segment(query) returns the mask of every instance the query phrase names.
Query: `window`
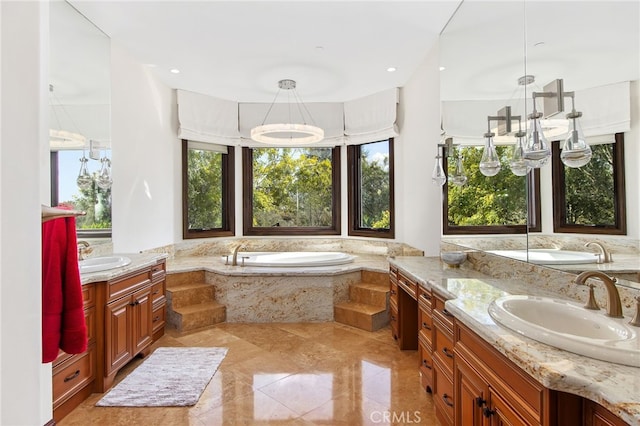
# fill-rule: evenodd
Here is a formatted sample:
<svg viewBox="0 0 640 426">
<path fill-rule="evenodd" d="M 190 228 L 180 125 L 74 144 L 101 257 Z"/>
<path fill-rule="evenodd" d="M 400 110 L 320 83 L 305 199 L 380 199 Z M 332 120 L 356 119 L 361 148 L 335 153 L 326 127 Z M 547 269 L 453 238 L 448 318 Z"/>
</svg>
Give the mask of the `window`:
<svg viewBox="0 0 640 426">
<path fill-rule="evenodd" d="M 553 187 L 556 192 L 553 197 L 554 223 L 554 232 L 561 233 L 584 233 L 626 235 L 624 160 L 624 133 L 615 134 L 615 142 L 592 145 L 592 157 L 589 163 L 579 168 L 565 168 L 560 159 L 560 147 L 559 142 L 552 142 L 552 156 L 553 166 L 552 171 Z"/>
<path fill-rule="evenodd" d="M 245 235 L 336 235 L 340 233 L 340 148 L 269 148 L 243 148 L 243 190 L 244 194 L 243 217 Z"/>
<path fill-rule="evenodd" d="M 393 213 L 394 209 L 393 178 L 393 139 L 347 147 L 348 166 L 349 235 L 384 238 L 394 238 L 394 222 Z"/>
<path fill-rule="evenodd" d="M 182 166 L 183 172 L 183 239 L 228 236 L 234 235 L 234 147 L 229 147 L 183 140 Z"/>
<path fill-rule="evenodd" d="M 463 158 L 463 164 L 468 180 L 466 185 L 459 187 L 448 182 L 443 187 L 443 234 L 524 234 L 528 231 L 539 230 L 540 223 L 539 192 L 539 170 L 535 169 L 525 176 L 517 176 L 511 173 L 508 164 L 512 148 L 508 146 L 497 146 L 496 150 L 500 158 L 502 167 L 499 173 L 491 178 L 480 174 L 479 165 L 482 155 L 482 147 L 458 147 Z M 455 156 L 451 155 L 443 164 L 445 171 L 454 169 Z"/>
<path fill-rule="evenodd" d="M 80 189 L 76 182 L 80 167 L 80 159 L 84 154 L 83 150 L 61 150 L 50 152 L 51 174 L 51 205 L 55 206 L 63 204 L 70 206 L 74 209 L 84 211 L 87 215 L 76 217 L 77 235 L 84 238 L 93 237 L 111 237 L 111 189 L 102 189 L 96 183 L 95 179 L 101 167 L 101 161 L 88 159 L 87 168 L 94 179 L 90 187 L 86 189 Z M 105 156 L 110 159 L 110 151 L 106 150 Z"/>
</svg>

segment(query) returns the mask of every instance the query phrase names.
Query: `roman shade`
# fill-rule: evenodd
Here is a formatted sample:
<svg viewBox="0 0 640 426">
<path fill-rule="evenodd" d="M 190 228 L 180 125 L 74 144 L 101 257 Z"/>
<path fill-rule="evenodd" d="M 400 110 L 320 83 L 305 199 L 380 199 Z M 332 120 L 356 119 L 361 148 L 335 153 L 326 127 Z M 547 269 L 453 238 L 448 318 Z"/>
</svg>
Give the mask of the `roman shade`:
<svg viewBox="0 0 640 426">
<path fill-rule="evenodd" d="M 399 132 L 396 124 L 397 110 L 397 106 L 399 102 L 399 91 L 396 87 L 361 98 L 349 101 L 344 103 L 344 118 L 345 124 L 344 133 L 347 138 L 346 144 L 358 144 L 383 140 L 393 137 L 398 136 Z"/>
<path fill-rule="evenodd" d="M 238 102 L 220 99 L 209 96 L 182 90 L 177 90 L 178 114 L 179 125 L 178 136 L 182 139 L 226 145 L 234 145 L 239 144 L 241 140 L 238 128 Z"/>
</svg>

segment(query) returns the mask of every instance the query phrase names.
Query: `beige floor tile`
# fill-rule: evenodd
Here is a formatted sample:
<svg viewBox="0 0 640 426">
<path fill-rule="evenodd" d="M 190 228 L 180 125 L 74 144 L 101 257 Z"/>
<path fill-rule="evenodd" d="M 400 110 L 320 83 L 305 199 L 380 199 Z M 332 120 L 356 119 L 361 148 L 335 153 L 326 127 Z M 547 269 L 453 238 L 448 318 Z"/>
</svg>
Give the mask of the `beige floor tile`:
<svg viewBox="0 0 640 426">
<path fill-rule="evenodd" d="M 371 333 L 337 323 L 223 324 L 181 334 L 170 330 L 152 347 L 171 346 L 223 346 L 229 348 L 228 354 L 196 404 L 191 407 L 146 407 L 136 408 L 94 407 L 103 394 L 93 394 L 57 425 L 61 426 L 108 425 L 211 426 L 224 425 L 336 425 L 390 425 L 395 424 L 436 425 L 432 397 L 420 387 L 417 351 L 400 351 L 392 340 L 389 328 Z M 144 360 L 134 358 L 116 377 L 117 383 Z"/>
</svg>

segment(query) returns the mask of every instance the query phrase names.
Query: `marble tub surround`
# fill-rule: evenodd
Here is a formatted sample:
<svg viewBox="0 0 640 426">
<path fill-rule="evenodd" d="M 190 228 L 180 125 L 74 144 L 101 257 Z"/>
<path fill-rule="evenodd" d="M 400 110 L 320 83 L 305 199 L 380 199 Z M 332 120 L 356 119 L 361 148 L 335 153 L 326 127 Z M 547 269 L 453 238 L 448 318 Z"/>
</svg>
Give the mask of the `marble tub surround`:
<svg viewBox="0 0 640 426">
<path fill-rule="evenodd" d="M 208 240 L 192 240 L 184 241 L 174 245 L 173 252 L 173 257 L 211 256 L 222 256 L 232 253 L 235 247 L 239 245 L 243 247 L 240 251 L 251 252 L 290 252 L 301 251 L 344 252 L 354 254 L 389 256 L 399 255 L 406 256 L 423 256 L 422 251 L 401 243 L 385 241 L 377 241 L 365 239 L 344 238 L 264 238 L 243 237 L 239 238 Z"/>
<path fill-rule="evenodd" d="M 358 255 L 352 263 L 340 265 L 320 267 L 259 267 L 226 265 L 222 256 L 189 256 L 175 257 L 167 261 L 167 274 L 173 274 L 205 270 L 205 282 L 215 286 L 215 301 L 226 306 L 226 322 L 262 323 L 269 322 L 311 322 L 334 321 L 334 305 L 349 300 L 349 285 L 361 281 L 361 271 L 365 270 L 388 274 L 388 263 L 386 257 L 374 255 Z"/>
<path fill-rule="evenodd" d="M 433 290 L 450 299 L 446 303 L 446 308 L 459 320 L 537 380 L 548 388 L 578 395 L 597 402 L 631 424 L 640 423 L 640 369 L 606 362 L 567 352 L 522 336 L 496 324 L 489 315 L 487 309 L 490 302 L 496 298 L 510 294 L 523 294 L 567 298 L 567 294 L 556 293 L 553 287 L 532 285 L 517 273 L 505 278 L 490 278 L 471 268 L 443 269 L 439 258 L 397 257 L 388 261 L 417 280 L 420 285 Z"/>
</svg>

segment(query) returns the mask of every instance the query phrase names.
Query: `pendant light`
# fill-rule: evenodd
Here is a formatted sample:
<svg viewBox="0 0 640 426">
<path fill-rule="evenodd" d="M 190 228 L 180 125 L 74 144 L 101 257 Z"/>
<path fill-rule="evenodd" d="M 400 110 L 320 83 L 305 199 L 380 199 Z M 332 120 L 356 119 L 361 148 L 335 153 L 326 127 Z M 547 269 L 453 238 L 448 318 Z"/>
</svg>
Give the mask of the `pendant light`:
<svg viewBox="0 0 640 426">
<path fill-rule="evenodd" d="M 542 130 L 540 123 L 540 118 L 542 117 L 542 113 L 537 112 L 535 106 L 535 96 L 534 98 L 534 107 L 533 111 L 529 116 L 530 121 L 528 134 L 523 156 L 527 165 L 532 168 L 539 168 L 546 165 L 551 155 L 551 150 L 548 142 Z"/>
<path fill-rule="evenodd" d="M 447 178 L 443 168 L 441 160 L 442 160 L 442 156 L 440 155 L 435 156 L 436 162 L 432 174 L 432 184 L 441 186 L 445 184 L 447 180 Z"/>
<path fill-rule="evenodd" d="M 578 120 L 582 115 L 582 113 L 575 110 L 574 98 L 572 95 L 572 112 L 566 115 L 567 119 L 571 120 L 571 129 L 568 134 L 568 136 L 564 142 L 560 156 L 562 163 L 566 166 L 572 168 L 578 168 L 588 164 L 592 156 L 592 151 L 589 145 L 586 143 L 583 132 Z"/>
<path fill-rule="evenodd" d="M 81 166 L 79 172 L 76 182 L 79 188 L 84 190 L 89 189 L 92 185 L 93 179 L 89 173 L 87 167 L 88 160 L 85 156 L 85 153 L 83 149 L 83 156 L 78 160 L 81 162 Z"/>
<path fill-rule="evenodd" d="M 525 142 L 524 142 L 526 134 L 527 133 L 521 130 L 515 134 L 516 138 L 515 144 L 512 150 L 512 154 L 511 158 L 509 162 L 509 166 L 512 173 L 517 176 L 525 176 L 531 168 L 527 164 L 524 158 Z"/>
<path fill-rule="evenodd" d="M 480 172 L 485 176 L 490 177 L 494 176 L 500 172 L 501 166 L 499 158 L 497 154 L 493 139 L 495 134 L 491 132 L 484 133 L 485 143 L 481 160 L 479 166 Z"/>
<path fill-rule="evenodd" d="M 463 158 L 458 149 L 457 155 L 455 161 L 455 166 L 454 173 L 449 176 L 449 181 L 453 184 L 457 186 L 464 186 L 467 182 L 468 179 L 464 172 L 463 162 Z"/>
</svg>

